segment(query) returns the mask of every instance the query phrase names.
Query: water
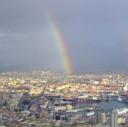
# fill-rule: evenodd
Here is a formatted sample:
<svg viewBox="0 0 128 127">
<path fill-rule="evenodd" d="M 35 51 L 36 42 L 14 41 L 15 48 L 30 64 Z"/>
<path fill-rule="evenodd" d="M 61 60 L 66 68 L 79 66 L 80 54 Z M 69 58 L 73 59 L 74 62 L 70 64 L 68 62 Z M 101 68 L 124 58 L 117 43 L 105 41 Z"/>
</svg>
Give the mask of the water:
<svg viewBox="0 0 128 127">
<path fill-rule="evenodd" d="M 128 107 L 128 105 L 123 103 L 121 103 L 117 101 L 111 101 L 109 102 L 101 102 L 98 106 L 103 108 L 105 112 L 112 112 L 113 109 L 118 108 Z"/>
<path fill-rule="evenodd" d="M 111 113 L 113 109 L 119 108 L 123 108 L 126 107 L 124 108 L 128 107 L 128 104 L 117 102 L 119 101 L 108 101 L 104 102 L 100 102 L 99 104 L 86 104 L 88 103 L 79 104 L 75 105 L 76 110 L 77 109 L 82 108 L 86 108 L 92 106 L 96 107 L 95 106 L 95 105 L 99 108 L 97 109 L 102 109 L 106 112 L 107 112 Z"/>
</svg>

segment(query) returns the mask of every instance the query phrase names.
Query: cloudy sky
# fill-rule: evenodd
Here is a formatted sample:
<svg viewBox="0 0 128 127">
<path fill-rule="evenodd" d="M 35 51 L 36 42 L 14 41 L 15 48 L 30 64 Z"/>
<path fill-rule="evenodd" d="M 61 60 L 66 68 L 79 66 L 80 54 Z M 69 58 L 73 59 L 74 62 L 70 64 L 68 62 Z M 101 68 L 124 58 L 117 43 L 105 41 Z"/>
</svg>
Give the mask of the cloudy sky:
<svg viewBox="0 0 128 127">
<path fill-rule="evenodd" d="M 7 0 L 0 0 L 0 71 L 14 70 L 27 70 L 44 69 L 59 70 L 57 71 L 63 70 L 62 60 L 61 62 L 60 54 L 56 45 L 55 39 L 51 35 L 51 30 L 48 21 L 47 12 L 52 12 L 52 14 L 57 23 L 62 34 L 69 52 L 70 59 L 72 63 L 74 72 L 77 73 L 105 71 L 108 72 L 128 71 L 128 58 L 127 60 L 128 52 L 128 0 L 60 0 Z"/>
</svg>

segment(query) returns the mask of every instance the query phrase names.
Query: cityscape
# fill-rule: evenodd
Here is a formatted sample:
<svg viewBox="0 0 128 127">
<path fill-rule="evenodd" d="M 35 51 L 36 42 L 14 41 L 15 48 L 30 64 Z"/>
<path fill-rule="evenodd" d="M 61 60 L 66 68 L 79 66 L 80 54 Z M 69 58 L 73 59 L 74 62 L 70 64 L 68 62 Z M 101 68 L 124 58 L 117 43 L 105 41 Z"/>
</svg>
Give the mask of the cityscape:
<svg viewBox="0 0 128 127">
<path fill-rule="evenodd" d="M 55 126 L 72 127 L 127 127 L 128 125 L 128 74 L 97 74 L 75 75 L 70 75 L 65 78 L 65 76 L 56 72 L 46 71 L 35 71 L 31 72 L 8 72 L 0 74 L 0 126 L 19 127 L 51 127 Z"/>
<path fill-rule="evenodd" d="M 0 0 L 0 127 L 128 127 L 128 45 L 128 0 L 7 0 Z"/>
</svg>

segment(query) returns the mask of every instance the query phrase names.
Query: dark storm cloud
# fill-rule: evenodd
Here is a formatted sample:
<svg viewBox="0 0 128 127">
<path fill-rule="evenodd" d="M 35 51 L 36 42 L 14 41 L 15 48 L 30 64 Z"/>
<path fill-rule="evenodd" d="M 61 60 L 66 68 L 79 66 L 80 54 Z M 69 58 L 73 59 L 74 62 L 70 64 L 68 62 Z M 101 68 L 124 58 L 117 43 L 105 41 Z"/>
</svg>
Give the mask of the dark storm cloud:
<svg viewBox="0 0 128 127">
<path fill-rule="evenodd" d="M 0 68 L 1 70 L 16 69 L 20 68 L 25 70 L 26 69 L 53 69 L 62 70 L 63 68 L 59 52 L 57 48 L 49 26 L 48 20 L 46 12 L 49 11 L 54 18 L 60 29 L 62 33 L 69 51 L 70 56 L 75 72 L 115 71 L 127 71 L 128 67 L 128 62 L 127 58 L 128 50 L 128 13 L 127 15 L 128 10 L 127 6 L 128 2 L 127 0 L 119 1 L 121 0 L 92 0 L 94 1 L 82 0 L 77 1 L 71 0 L 66 0 L 62 1 L 58 0 L 18 0 L 13 0 L 9 1 L 1 0 L 0 3 L 0 63 L 1 61 Z"/>
</svg>

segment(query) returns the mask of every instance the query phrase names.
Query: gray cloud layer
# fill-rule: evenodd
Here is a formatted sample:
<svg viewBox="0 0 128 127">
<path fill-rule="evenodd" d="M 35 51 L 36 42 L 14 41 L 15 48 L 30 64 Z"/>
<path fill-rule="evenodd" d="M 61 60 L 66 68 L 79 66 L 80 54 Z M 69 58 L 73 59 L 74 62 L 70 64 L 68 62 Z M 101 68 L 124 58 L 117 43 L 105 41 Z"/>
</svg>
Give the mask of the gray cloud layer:
<svg viewBox="0 0 128 127">
<path fill-rule="evenodd" d="M 60 30 L 62 33 L 69 51 L 70 56 L 75 72 L 117 71 L 127 71 L 128 67 L 128 62 L 127 58 L 128 50 L 128 36 L 127 38 L 128 30 L 128 7 L 127 9 L 128 1 L 126 0 L 121 1 L 119 0 L 90 0 L 62 0 L 64 1 L 56 0 L 10 0 L 12 1 L 1 0 L 0 3 L 0 70 L 4 71 L 10 69 L 40 69 L 38 68 L 44 69 L 63 70 L 63 65 L 62 65 L 60 56 L 55 40 L 52 35 L 49 25 L 47 17 L 46 11 L 52 12 L 52 14 L 60 28 Z"/>
</svg>

